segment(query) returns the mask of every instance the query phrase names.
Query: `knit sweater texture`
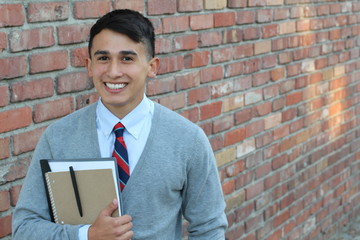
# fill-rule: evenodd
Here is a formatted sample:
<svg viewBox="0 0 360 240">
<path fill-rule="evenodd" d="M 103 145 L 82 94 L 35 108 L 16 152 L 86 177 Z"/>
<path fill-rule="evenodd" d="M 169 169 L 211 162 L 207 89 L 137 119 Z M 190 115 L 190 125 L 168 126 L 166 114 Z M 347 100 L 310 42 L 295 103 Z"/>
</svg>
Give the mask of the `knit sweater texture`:
<svg viewBox="0 0 360 240">
<path fill-rule="evenodd" d="M 210 240 L 225 239 L 225 230 L 227 226 L 227 221 L 224 212 L 225 205 L 213 152 L 206 136 L 201 128 L 179 115 L 156 103 L 149 137 L 142 154 L 122 194 L 123 212 L 132 216 L 133 222 L 134 240 L 147 239 L 181 240 L 182 236 L 182 216 L 189 222 L 187 229 L 190 239 L 202 239 Z M 13 240 L 62 239 L 78 239 L 78 229 L 83 225 L 62 225 L 51 222 L 46 198 L 45 187 L 42 179 L 39 159 L 66 159 L 95 158 L 100 157 L 96 126 L 96 103 L 73 113 L 50 125 L 45 131 L 36 147 L 30 167 L 20 194 L 18 202 L 13 215 Z"/>
</svg>

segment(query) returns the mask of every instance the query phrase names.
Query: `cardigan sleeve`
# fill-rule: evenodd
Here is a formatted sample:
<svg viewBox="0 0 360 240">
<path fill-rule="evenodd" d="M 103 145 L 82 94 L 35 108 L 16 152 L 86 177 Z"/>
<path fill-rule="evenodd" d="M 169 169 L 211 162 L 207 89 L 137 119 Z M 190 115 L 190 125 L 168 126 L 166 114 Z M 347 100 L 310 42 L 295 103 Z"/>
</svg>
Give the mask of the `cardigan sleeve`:
<svg viewBox="0 0 360 240">
<path fill-rule="evenodd" d="M 47 131 L 44 132 L 37 146 L 24 183 L 14 212 L 12 225 L 13 229 L 13 240 L 21 240 L 25 239 L 29 240 L 48 239 L 78 239 L 78 230 L 80 226 L 70 225 L 62 225 L 51 222 L 50 217 L 46 194 L 41 172 L 39 160 L 52 158 L 51 149 L 46 136 Z"/>
<path fill-rule="evenodd" d="M 187 178 L 185 190 L 183 194 L 183 205 L 182 205 L 184 217 L 189 223 L 188 229 L 189 239 L 199 240 L 202 239 L 209 239 L 220 240 L 225 239 L 225 231 L 227 227 L 227 220 L 224 211 L 225 207 L 225 203 L 218 174 L 215 158 L 210 144 L 206 136 L 200 128 L 198 134 L 198 135 L 192 143 L 192 148 L 190 156 L 188 160 Z"/>
</svg>

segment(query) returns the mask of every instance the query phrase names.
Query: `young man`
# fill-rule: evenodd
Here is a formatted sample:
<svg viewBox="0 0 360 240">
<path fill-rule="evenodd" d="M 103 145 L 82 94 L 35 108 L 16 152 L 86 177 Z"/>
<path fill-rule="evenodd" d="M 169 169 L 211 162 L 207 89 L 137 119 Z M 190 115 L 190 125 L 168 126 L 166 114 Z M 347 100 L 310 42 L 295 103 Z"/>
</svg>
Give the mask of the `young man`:
<svg viewBox="0 0 360 240">
<path fill-rule="evenodd" d="M 150 21 L 139 13 L 129 10 L 115 10 L 99 19 L 91 29 L 89 44 L 89 58 L 86 63 L 89 76 L 93 79 L 95 87 L 101 98 L 97 103 L 77 111 L 50 125 L 43 134 L 37 146 L 13 216 L 13 239 L 63 239 L 166 239 L 182 239 L 182 216 L 189 221 L 188 230 L 189 239 L 202 239 L 211 240 L 224 239 L 227 222 L 224 212 L 225 206 L 213 153 L 207 137 L 199 127 L 177 114 L 148 99 L 145 95 L 146 79 L 155 77 L 160 64 L 158 58 L 154 57 L 154 30 Z M 91 226 L 77 225 L 61 225 L 51 222 L 39 163 L 39 159 L 64 159 L 106 157 L 111 157 L 114 150 L 115 135 L 112 128 L 120 121 L 125 127 L 124 138 L 127 148 L 130 176 L 122 192 L 122 199 L 124 215 L 119 217 L 110 217 L 119 204 L 114 201 L 101 211 L 96 220 Z"/>
</svg>

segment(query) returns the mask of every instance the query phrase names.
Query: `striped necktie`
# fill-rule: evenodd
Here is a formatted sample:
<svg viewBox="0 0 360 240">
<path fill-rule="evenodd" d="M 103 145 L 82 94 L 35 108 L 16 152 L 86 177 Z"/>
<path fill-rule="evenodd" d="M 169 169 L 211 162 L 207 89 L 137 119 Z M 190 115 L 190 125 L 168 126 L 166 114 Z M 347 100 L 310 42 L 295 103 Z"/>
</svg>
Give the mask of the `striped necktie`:
<svg viewBox="0 0 360 240">
<path fill-rule="evenodd" d="M 116 160 L 118 165 L 118 168 L 121 192 L 123 190 L 130 176 L 130 172 L 128 158 L 127 148 L 123 137 L 123 133 L 125 129 L 124 125 L 119 122 L 119 123 L 116 124 L 114 128 L 114 132 L 116 137 L 115 142 L 114 151 L 112 156 L 117 159 Z"/>
</svg>

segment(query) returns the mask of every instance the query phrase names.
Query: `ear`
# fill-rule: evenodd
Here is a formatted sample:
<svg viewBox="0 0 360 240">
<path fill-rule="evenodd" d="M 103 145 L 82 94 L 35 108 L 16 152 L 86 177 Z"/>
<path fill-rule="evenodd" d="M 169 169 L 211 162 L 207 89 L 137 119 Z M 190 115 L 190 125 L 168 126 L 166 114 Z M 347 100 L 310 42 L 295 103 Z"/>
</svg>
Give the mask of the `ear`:
<svg viewBox="0 0 360 240">
<path fill-rule="evenodd" d="M 151 59 L 149 63 L 149 70 L 147 76 L 150 78 L 155 78 L 158 71 L 160 67 L 160 59 L 157 57 L 155 57 Z"/>
<path fill-rule="evenodd" d="M 91 65 L 92 63 L 90 58 L 86 58 L 85 61 L 86 68 L 88 73 L 88 76 L 91 78 L 93 76 L 92 69 Z"/>
</svg>

